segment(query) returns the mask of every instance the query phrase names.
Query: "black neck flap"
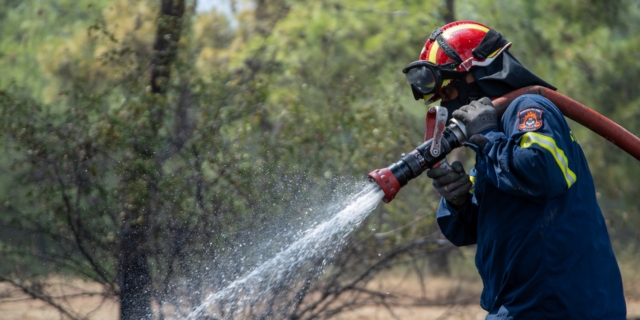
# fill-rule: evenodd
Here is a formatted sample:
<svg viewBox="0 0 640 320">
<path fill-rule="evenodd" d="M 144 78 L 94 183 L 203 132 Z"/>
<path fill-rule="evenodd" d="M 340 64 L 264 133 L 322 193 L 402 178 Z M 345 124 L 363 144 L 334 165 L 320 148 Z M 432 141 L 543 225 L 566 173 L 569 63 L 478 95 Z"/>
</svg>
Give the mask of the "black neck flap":
<svg viewBox="0 0 640 320">
<path fill-rule="evenodd" d="M 539 85 L 548 88 L 552 90 L 556 90 L 556 88 L 540 78 L 524 67 L 517 59 L 512 56 L 510 52 L 506 51 L 497 57 L 489 66 L 474 68 L 471 71 L 476 81 L 480 87 L 484 95 L 491 98 L 498 97 L 520 88 L 535 85 Z"/>
<path fill-rule="evenodd" d="M 503 47 L 509 43 L 501 34 L 491 28 L 485 35 L 482 40 L 480 44 L 474 49 L 472 51 L 473 56 L 478 60 L 484 60 L 492 53 Z"/>
<path fill-rule="evenodd" d="M 438 28 L 430 35 L 429 39 L 433 41 L 434 40 L 436 40 L 440 47 L 447 56 L 453 60 L 458 64 L 462 63 L 463 61 L 459 55 L 457 53 L 448 43 L 443 37 L 442 34 L 442 29 Z"/>
</svg>

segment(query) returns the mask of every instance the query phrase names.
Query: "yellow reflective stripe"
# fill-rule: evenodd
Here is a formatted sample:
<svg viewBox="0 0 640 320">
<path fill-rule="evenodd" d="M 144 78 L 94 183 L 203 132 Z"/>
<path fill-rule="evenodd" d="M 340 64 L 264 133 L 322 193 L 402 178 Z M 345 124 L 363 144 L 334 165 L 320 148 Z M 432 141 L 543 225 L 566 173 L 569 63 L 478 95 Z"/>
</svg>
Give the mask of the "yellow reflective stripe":
<svg viewBox="0 0 640 320">
<path fill-rule="evenodd" d="M 489 55 L 487 58 L 492 58 L 498 54 L 502 49 L 503 48 L 500 48 L 498 49 Z"/>
<path fill-rule="evenodd" d="M 577 178 L 574 172 L 569 169 L 568 160 L 563 150 L 558 147 L 553 138 L 534 132 L 528 132 L 522 136 L 520 143 L 520 148 L 528 148 L 535 144 L 550 152 L 556 161 L 565 178 L 568 188 L 569 188 L 576 182 Z"/>
<path fill-rule="evenodd" d="M 434 40 L 432 44 L 432 46 L 430 50 L 428 60 L 433 63 L 436 64 L 436 55 L 439 48 L 439 46 L 438 42 Z"/>
<path fill-rule="evenodd" d="M 472 194 L 476 193 L 475 192 L 475 184 L 476 178 L 477 177 L 469 175 L 470 179 L 470 180 L 472 184 L 472 186 L 469 192 Z"/>
<path fill-rule="evenodd" d="M 476 177 L 474 176 L 470 176 L 470 179 L 471 183 L 475 183 L 476 179 Z"/>
<path fill-rule="evenodd" d="M 486 33 L 489 31 L 489 28 L 480 25 L 465 23 L 467 24 L 462 24 L 454 26 L 443 31 L 443 37 L 446 37 L 453 33 L 462 29 L 474 29 L 482 31 Z"/>
</svg>

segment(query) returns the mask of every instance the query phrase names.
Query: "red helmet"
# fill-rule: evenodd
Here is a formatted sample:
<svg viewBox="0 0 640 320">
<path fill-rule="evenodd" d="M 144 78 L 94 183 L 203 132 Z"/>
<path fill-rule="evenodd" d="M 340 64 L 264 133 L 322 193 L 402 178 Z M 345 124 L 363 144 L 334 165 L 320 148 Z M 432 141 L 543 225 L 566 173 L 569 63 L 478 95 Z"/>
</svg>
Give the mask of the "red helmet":
<svg viewBox="0 0 640 320">
<path fill-rule="evenodd" d="M 476 48 L 490 29 L 490 28 L 477 22 L 464 20 L 454 22 L 447 24 L 441 28 L 435 30 L 425 44 L 418 60 L 426 60 L 438 65 L 454 62 L 460 62 L 455 60 L 446 53 L 436 40 L 441 31 L 442 37 L 461 59 L 463 62 L 473 57 L 472 50 Z"/>
<path fill-rule="evenodd" d="M 436 65 L 444 66 L 448 69 L 459 71 L 468 71 L 471 67 L 478 66 L 487 66 L 499 54 L 510 47 L 511 43 L 507 43 L 506 40 L 494 41 L 495 37 L 491 36 L 484 38 L 491 30 L 488 26 L 473 21 L 463 20 L 446 24 L 442 28 L 438 28 L 434 31 L 426 42 L 419 57 L 419 60 L 428 61 Z M 450 83 L 452 79 L 443 79 L 440 89 Z M 433 95 L 424 97 L 427 102 L 433 102 Z M 485 43 L 479 48 L 483 40 L 491 42 Z M 496 31 L 491 31 L 492 35 L 496 34 L 499 35 Z M 492 52 L 483 52 L 490 48 Z"/>
</svg>

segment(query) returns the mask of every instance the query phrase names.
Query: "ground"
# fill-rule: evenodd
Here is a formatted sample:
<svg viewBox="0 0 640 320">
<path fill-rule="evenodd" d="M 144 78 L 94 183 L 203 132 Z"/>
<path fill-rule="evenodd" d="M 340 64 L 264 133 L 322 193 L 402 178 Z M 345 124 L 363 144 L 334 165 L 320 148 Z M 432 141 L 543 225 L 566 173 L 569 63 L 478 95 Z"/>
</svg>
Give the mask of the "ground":
<svg viewBox="0 0 640 320">
<path fill-rule="evenodd" d="M 382 306 L 368 307 L 340 314 L 333 319 L 341 320 L 404 319 L 419 320 L 469 320 L 484 319 L 486 313 L 478 305 L 477 298 L 481 289 L 481 283 L 475 279 L 464 280 L 440 277 L 436 278 L 425 278 L 424 296 L 431 301 L 440 301 L 444 303 L 454 303 L 448 306 L 412 307 L 396 307 L 389 310 Z M 31 320 L 60 319 L 59 313 L 54 309 L 41 302 L 35 301 L 18 297 L 14 301 L 0 303 L 0 319 L 9 320 Z M 104 301 L 98 297 L 68 299 L 68 303 L 76 310 L 84 313 L 91 312 L 88 319 L 118 319 L 118 304 L 108 300 Z M 408 276 L 400 276 L 396 274 L 389 274 L 371 283 L 372 289 L 390 289 L 390 296 L 396 292 L 411 293 L 420 297 L 423 291 L 419 281 Z M 99 291 L 99 286 L 91 283 L 59 279 L 53 281 L 60 284 L 60 289 L 67 293 L 79 289 Z M 634 298 L 627 301 L 629 319 L 640 319 L 640 297 L 633 294 Z M 0 287 L 0 292 L 7 293 L 8 286 Z"/>
</svg>

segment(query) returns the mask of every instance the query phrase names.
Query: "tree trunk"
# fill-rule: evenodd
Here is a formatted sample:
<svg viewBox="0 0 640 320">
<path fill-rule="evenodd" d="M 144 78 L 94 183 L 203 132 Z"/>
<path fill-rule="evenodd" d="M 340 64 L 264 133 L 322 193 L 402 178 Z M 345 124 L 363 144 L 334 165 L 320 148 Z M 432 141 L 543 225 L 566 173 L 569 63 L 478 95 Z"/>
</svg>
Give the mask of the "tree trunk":
<svg viewBox="0 0 640 320">
<path fill-rule="evenodd" d="M 446 0 L 446 6 L 445 11 L 443 15 L 443 17 L 446 23 L 450 23 L 455 21 L 455 9 L 454 4 L 455 0 Z"/>
<path fill-rule="evenodd" d="M 147 259 L 144 249 L 149 239 L 149 233 L 152 216 L 157 212 L 157 194 L 159 177 L 155 176 L 148 180 L 147 187 L 149 192 L 143 201 L 144 205 L 141 211 L 143 216 L 128 215 L 121 229 L 121 235 L 120 254 L 118 264 L 118 277 L 120 289 L 121 319 L 128 320 L 151 319 L 151 279 Z M 185 8 L 185 0 L 161 0 L 161 8 L 158 20 L 150 76 L 151 93 L 159 95 L 165 95 L 168 88 L 171 64 L 175 61 L 177 54 L 177 45 L 179 41 L 182 27 L 182 18 Z M 150 106 L 152 111 L 150 130 L 143 134 L 150 135 L 146 141 L 153 141 L 163 121 L 165 106 Z M 154 153 L 146 152 L 142 157 L 155 158 Z M 153 159 L 159 169 L 162 165 L 162 161 L 158 159 Z"/>
<path fill-rule="evenodd" d="M 119 271 L 120 301 L 120 314 L 122 320 L 128 320 L 151 319 L 151 291 L 148 286 L 151 281 L 145 253 L 139 248 L 140 244 L 144 242 L 145 236 L 145 232 L 140 224 L 129 226 L 126 222 L 121 232 L 121 238 L 119 263 L 118 267 Z"/>
<path fill-rule="evenodd" d="M 158 22 L 156 36 L 153 49 L 154 54 L 151 71 L 151 90 L 153 93 L 164 94 L 167 90 L 170 73 L 170 68 L 171 64 L 175 59 L 177 51 L 177 44 L 180 37 L 182 26 L 182 18 L 185 8 L 185 0 L 161 0 L 161 10 Z"/>
</svg>

